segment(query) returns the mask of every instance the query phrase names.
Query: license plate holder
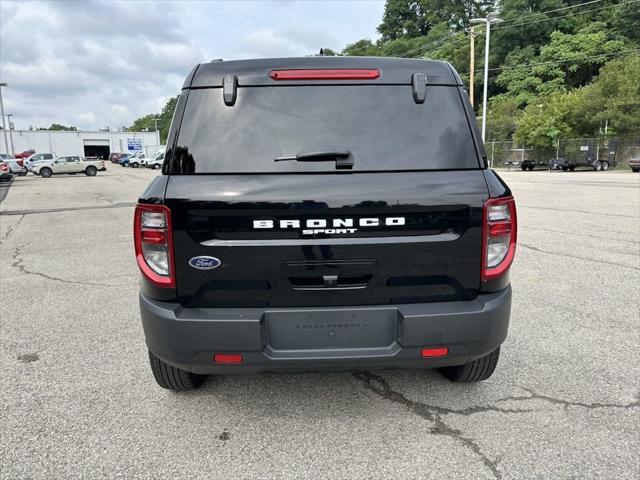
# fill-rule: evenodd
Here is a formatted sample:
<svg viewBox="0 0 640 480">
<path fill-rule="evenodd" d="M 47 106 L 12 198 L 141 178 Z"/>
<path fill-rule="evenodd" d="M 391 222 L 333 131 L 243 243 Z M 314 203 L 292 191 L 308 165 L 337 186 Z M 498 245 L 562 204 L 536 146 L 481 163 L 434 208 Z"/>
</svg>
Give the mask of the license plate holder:
<svg viewBox="0 0 640 480">
<path fill-rule="evenodd" d="M 394 343 L 397 338 L 397 313 L 392 310 L 362 310 L 358 311 L 340 310 L 316 311 L 306 310 L 288 312 L 276 311 L 266 313 L 265 321 L 267 342 L 270 347 L 275 350 L 312 350 L 335 349 L 357 349 L 387 347 Z"/>
</svg>

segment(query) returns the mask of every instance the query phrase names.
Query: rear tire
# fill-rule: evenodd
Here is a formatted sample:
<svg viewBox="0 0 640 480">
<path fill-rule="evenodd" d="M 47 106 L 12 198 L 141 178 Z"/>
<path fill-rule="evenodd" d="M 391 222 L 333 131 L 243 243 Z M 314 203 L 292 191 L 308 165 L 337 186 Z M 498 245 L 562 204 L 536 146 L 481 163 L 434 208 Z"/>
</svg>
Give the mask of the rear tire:
<svg viewBox="0 0 640 480">
<path fill-rule="evenodd" d="M 482 357 L 471 362 L 458 366 L 447 367 L 441 368 L 442 374 L 451 381 L 462 383 L 467 383 L 481 381 L 488 379 L 493 373 L 499 360 L 500 346 L 497 349 Z"/>
<path fill-rule="evenodd" d="M 85 170 L 85 174 L 88 176 L 94 176 L 97 174 L 97 170 L 96 167 L 92 166 L 88 166 Z"/>
<path fill-rule="evenodd" d="M 154 354 L 149 351 L 149 356 L 151 368 L 155 379 L 159 386 L 165 389 L 176 391 L 187 391 L 197 389 L 202 384 L 206 377 L 205 375 L 198 375 L 169 365 L 158 358 Z"/>
<path fill-rule="evenodd" d="M 154 164 L 153 167 L 154 170 L 158 169 L 160 167 L 159 164 Z"/>
<path fill-rule="evenodd" d="M 130 164 L 133 168 L 138 168 L 139 164 L 136 162 L 132 162 L 134 163 Z"/>
<path fill-rule="evenodd" d="M 602 170 L 604 171 L 608 170 L 609 166 L 609 165 L 608 161 L 601 162 L 602 164 Z"/>
<path fill-rule="evenodd" d="M 603 167 L 601 162 L 597 162 L 594 167 L 594 170 L 596 171 L 600 171 L 604 168 Z"/>
<path fill-rule="evenodd" d="M 45 178 L 49 178 L 51 177 L 53 172 L 52 171 L 50 168 L 42 168 L 40 171 L 40 173 L 41 177 Z"/>
</svg>

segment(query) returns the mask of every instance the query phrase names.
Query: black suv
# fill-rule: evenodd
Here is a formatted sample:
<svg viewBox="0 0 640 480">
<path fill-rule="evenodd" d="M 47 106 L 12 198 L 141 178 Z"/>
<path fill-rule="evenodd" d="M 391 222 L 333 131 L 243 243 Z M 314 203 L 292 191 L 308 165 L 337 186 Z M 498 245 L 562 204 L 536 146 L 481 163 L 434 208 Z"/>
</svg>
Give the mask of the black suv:
<svg viewBox="0 0 640 480">
<path fill-rule="evenodd" d="M 440 368 L 450 380 L 465 382 L 487 379 L 494 370 L 508 328 L 511 300 L 509 273 L 516 245 L 516 208 L 508 186 L 487 166 L 484 148 L 461 79 L 448 63 L 424 60 L 352 57 L 315 57 L 216 62 L 199 65 L 188 75 L 180 94 L 169 135 L 162 174 L 152 182 L 138 202 L 134 226 L 136 258 L 142 274 L 140 308 L 152 369 L 159 386 L 177 391 L 199 387 L 206 374 L 282 371 L 352 370 L 382 368 Z"/>
</svg>

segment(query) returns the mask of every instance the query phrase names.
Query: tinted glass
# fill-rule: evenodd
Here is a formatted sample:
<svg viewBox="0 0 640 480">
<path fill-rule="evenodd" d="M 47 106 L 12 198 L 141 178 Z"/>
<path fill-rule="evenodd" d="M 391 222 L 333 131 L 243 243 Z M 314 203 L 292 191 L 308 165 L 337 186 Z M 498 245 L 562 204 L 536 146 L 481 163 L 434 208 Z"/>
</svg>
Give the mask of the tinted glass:
<svg viewBox="0 0 640 480">
<path fill-rule="evenodd" d="M 353 171 L 459 169 L 478 169 L 479 163 L 470 130 L 457 87 L 427 86 L 427 98 L 423 105 L 414 102 L 410 85 L 340 86 L 239 87 L 235 106 L 225 106 L 221 88 L 190 90 L 182 121 L 175 154 L 171 162 L 170 172 L 181 173 L 299 172 L 336 171 L 335 161 L 311 162 L 282 161 L 274 162 L 275 157 L 322 151 L 350 151 L 354 162 Z"/>
</svg>

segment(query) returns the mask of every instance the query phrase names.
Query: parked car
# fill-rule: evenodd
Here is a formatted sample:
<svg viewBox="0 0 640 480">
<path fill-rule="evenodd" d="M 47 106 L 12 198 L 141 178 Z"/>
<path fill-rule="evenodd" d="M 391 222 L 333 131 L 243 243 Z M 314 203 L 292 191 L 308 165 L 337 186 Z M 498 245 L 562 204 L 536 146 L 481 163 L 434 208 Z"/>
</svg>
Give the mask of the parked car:
<svg viewBox="0 0 640 480">
<path fill-rule="evenodd" d="M 133 167 L 134 168 L 138 168 L 143 160 L 146 159 L 146 154 L 143 152 L 139 152 L 134 154 L 129 157 L 129 166 Z"/>
<path fill-rule="evenodd" d="M 146 160 L 145 165 L 146 168 L 156 169 L 161 168 L 163 163 L 164 163 L 164 158 L 165 152 L 164 150 L 158 152 L 148 159 Z"/>
<path fill-rule="evenodd" d="M 640 172 L 640 156 L 636 157 L 631 157 L 628 163 L 629 166 L 633 172 Z"/>
<path fill-rule="evenodd" d="M 129 154 L 124 154 L 123 152 L 118 158 L 118 159 L 117 163 L 122 166 L 128 166 L 129 162 L 130 156 Z"/>
<path fill-rule="evenodd" d="M 109 154 L 108 160 L 113 163 L 117 163 L 118 162 L 118 158 L 122 154 L 117 152 L 113 152 Z"/>
<path fill-rule="evenodd" d="M 104 160 L 91 160 L 83 159 L 78 156 L 63 156 L 51 161 L 41 162 L 36 165 L 33 170 L 34 174 L 42 176 L 44 178 L 48 178 L 55 174 L 69 174 L 84 173 L 88 176 L 95 176 L 98 171 L 104 168 Z"/>
<path fill-rule="evenodd" d="M 27 158 L 33 155 L 33 154 L 37 152 L 33 149 L 29 149 L 15 155 L 15 158 Z"/>
<path fill-rule="evenodd" d="M 28 157 L 24 162 L 24 163 L 30 173 L 34 168 L 37 164 L 48 161 L 51 161 L 55 159 L 55 153 L 36 153 Z"/>
<path fill-rule="evenodd" d="M 492 375 L 508 330 L 511 300 L 509 273 L 516 249 L 516 206 L 509 187 L 488 165 L 481 137 L 461 79 L 447 62 L 426 60 L 344 56 L 230 61 L 201 64 L 186 80 L 168 138 L 179 138 L 178 146 L 167 153 L 165 173 L 156 177 L 141 196 L 134 215 L 134 246 L 141 277 L 139 305 L 153 375 L 160 387 L 183 391 L 200 386 L 205 375 L 265 371 L 344 370 L 382 368 L 440 368 L 448 379 L 462 383 L 483 380 Z"/>
<path fill-rule="evenodd" d="M 11 171 L 7 162 L 0 162 L 0 181 L 8 181 L 12 179 L 14 175 Z"/>
<path fill-rule="evenodd" d="M 103 158 L 99 156 L 89 156 L 85 157 L 85 160 L 96 160 L 100 161 L 104 159 Z M 103 160 L 102 167 L 98 170 L 101 171 L 106 171 L 106 166 L 104 161 Z"/>
<path fill-rule="evenodd" d="M 28 172 L 27 168 L 25 164 L 25 160 L 21 158 L 10 158 L 5 160 L 9 165 L 10 169 L 12 173 L 21 176 L 25 176 Z"/>
</svg>

